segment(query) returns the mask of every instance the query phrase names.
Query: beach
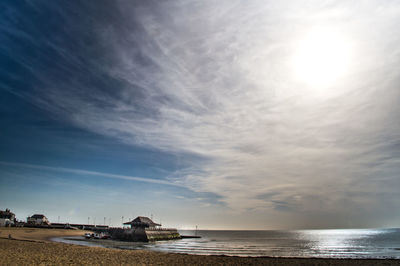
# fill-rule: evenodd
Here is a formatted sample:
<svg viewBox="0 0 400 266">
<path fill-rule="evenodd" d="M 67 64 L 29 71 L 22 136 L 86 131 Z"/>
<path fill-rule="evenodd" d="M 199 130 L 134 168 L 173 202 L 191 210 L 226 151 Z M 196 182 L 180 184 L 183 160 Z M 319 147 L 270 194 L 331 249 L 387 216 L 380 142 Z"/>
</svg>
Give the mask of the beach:
<svg viewBox="0 0 400 266">
<path fill-rule="evenodd" d="M 39 229 L 27 228 L 0 228 L 0 254 L 2 265 L 24 265 L 28 264 L 35 265 L 139 265 L 400 265 L 400 260 L 345 259 L 281 258 L 259 258 L 239 257 L 217 256 L 193 255 L 166 253 L 142 250 L 121 250 L 73 245 L 69 244 L 52 242 L 50 239 L 56 237 L 74 236 L 83 235 L 85 231 L 77 230 Z"/>
</svg>

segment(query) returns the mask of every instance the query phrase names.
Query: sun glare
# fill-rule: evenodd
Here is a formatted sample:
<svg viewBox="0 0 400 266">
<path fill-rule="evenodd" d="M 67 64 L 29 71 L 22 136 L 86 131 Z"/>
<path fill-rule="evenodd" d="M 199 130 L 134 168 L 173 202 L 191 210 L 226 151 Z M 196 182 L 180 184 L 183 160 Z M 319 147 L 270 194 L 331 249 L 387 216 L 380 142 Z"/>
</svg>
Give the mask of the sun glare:
<svg viewBox="0 0 400 266">
<path fill-rule="evenodd" d="M 301 41 L 294 59 L 294 69 L 297 77 L 304 82 L 305 82 L 312 86 L 321 87 L 333 85 L 335 82 L 346 74 L 348 68 L 349 58 L 350 55 L 348 42 L 339 34 L 330 31 L 318 30 L 310 33 Z"/>
</svg>

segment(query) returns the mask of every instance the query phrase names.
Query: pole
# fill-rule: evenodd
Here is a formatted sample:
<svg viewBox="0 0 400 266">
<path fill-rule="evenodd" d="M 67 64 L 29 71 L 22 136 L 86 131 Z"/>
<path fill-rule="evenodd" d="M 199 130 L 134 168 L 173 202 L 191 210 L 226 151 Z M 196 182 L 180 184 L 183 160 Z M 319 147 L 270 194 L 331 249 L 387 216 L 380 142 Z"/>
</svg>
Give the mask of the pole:
<svg viewBox="0 0 400 266">
<path fill-rule="evenodd" d="M 88 217 L 88 226 L 90 223 L 89 220 L 90 222 L 90 217 Z"/>
<path fill-rule="evenodd" d="M 103 224 L 106 225 L 106 217 L 104 217 L 104 221 Z"/>
</svg>

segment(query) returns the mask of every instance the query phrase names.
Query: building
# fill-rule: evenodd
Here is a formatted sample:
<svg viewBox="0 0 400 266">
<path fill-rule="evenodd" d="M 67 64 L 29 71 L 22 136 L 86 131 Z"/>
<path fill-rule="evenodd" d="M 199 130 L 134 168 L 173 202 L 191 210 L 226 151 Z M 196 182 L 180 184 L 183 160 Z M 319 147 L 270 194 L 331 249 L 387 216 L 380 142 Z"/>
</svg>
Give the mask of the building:
<svg viewBox="0 0 400 266">
<path fill-rule="evenodd" d="M 42 214 L 35 214 L 30 217 L 27 218 L 27 223 L 31 225 L 50 225 L 50 223 L 46 216 Z"/>
<path fill-rule="evenodd" d="M 139 216 L 133 220 L 129 222 L 124 223 L 123 225 L 130 225 L 132 229 L 133 228 L 155 228 L 161 226 L 161 224 L 158 224 L 154 222 L 149 218 L 147 217 Z"/>
<path fill-rule="evenodd" d="M 140 216 L 129 222 L 124 223 L 124 225 L 129 225 L 132 227 L 128 229 L 124 228 L 111 228 L 107 230 L 108 234 L 114 239 L 128 241 L 144 241 L 144 242 L 160 240 L 165 240 L 180 239 L 181 237 L 177 230 L 173 228 L 161 228 L 161 224 L 158 224 L 152 221 L 150 218 Z"/>
<path fill-rule="evenodd" d="M 0 227 L 9 226 L 14 226 L 16 221 L 15 216 L 16 215 L 9 210 L 11 209 L 7 209 L 4 211 L 0 210 Z"/>
</svg>

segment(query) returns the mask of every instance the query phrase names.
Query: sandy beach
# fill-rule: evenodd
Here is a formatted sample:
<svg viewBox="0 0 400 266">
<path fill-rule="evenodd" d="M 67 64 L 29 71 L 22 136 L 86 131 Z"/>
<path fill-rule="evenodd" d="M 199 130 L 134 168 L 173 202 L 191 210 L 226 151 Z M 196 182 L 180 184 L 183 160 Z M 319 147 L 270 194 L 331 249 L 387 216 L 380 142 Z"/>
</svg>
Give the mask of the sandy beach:
<svg viewBox="0 0 400 266">
<path fill-rule="evenodd" d="M 28 264 L 37 265 L 141 265 L 400 265 L 400 260 L 373 260 L 351 259 L 312 259 L 290 258 L 258 258 L 215 256 L 190 255 L 167 253 L 139 250 L 118 250 L 95 247 L 89 247 L 51 242 L 51 237 L 75 236 L 84 234 L 85 231 L 75 230 L 36 229 L 28 228 L 2 228 L 0 231 L 0 256 L 2 265 L 24 265 Z"/>
</svg>

